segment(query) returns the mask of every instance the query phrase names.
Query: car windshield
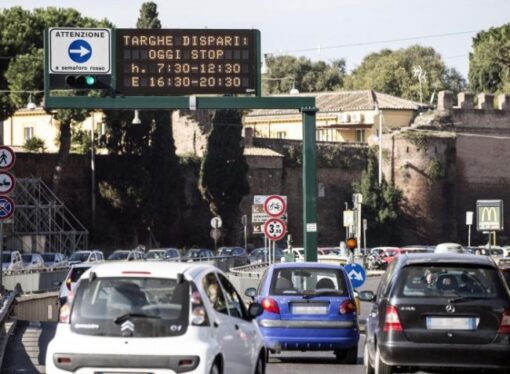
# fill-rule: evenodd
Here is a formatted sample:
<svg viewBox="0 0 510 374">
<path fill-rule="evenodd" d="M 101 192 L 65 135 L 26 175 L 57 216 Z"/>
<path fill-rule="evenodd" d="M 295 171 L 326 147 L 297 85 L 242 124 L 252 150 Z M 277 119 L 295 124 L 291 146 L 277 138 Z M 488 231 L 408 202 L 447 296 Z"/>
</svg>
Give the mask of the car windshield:
<svg viewBox="0 0 510 374">
<path fill-rule="evenodd" d="M 165 253 L 166 252 L 162 250 L 154 251 L 153 252 L 152 250 L 148 252 L 146 258 L 149 259 L 162 259 Z"/>
<path fill-rule="evenodd" d="M 70 256 L 69 261 L 81 261 L 79 262 L 87 261 L 87 260 L 89 256 L 89 252 L 75 252 Z"/>
<path fill-rule="evenodd" d="M 220 255 L 229 256 L 230 256 L 234 254 L 234 248 L 221 248 L 219 252 Z"/>
<path fill-rule="evenodd" d="M 108 260 L 124 260 L 128 258 L 129 254 L 129 252 L 125 251 L 127 252 L 115 252 L 108 257 Z"/>
<path fill-rule="evenodd" d="M 326 290 L 336 296 L 348 296 L 348 290 L 343 276 L 341 270 L 325 268 L 297 268 L 289 268 L 275 269 L 272 276 L 270 292 L 271 295 L 300 295 L 313 294 L 314 292 Z"/>
<path fill-rule="evenodd" d="M 468 297 L 485 298 L 489 299 L 496 298 L 503 294 L 503 286 L 499 280 L 498 275 L 496 270 L 490 267 L 480 267 L 464 265 L 428 265 L 421 264 L 404 267 L 399 277 L 399 295 L 406 297 L 448 298 L 453 299 L 461 297 Z"/>
<path fill-rule="evenodd" d="M 88 278 L 81 281 L 74 300 L 71 318 L 71 327 L 74 332 L 85 335 L 116 336 L 151 337 L 175 336 L 185 334 L 188 325 L 189 303 L 189 282 L 185 281 L 178 284 L 175 279 L 159 278 L 97 278 L 90 282 Z"/>
<path fill-rule="evenodd" d="M 32 261 L 32 255 L 30 254 L 22 254 L 22 261 L 25 263 L 31 263 Z"/>
<path fill-rule="evenodd" d="M 55 261 L 56 254 L 55 256 L 55 254 L 51 254 L 45 253 L 47 254 L 41 254 L 42 257 L 45 262 L 51 262 Z"/>
</svg>

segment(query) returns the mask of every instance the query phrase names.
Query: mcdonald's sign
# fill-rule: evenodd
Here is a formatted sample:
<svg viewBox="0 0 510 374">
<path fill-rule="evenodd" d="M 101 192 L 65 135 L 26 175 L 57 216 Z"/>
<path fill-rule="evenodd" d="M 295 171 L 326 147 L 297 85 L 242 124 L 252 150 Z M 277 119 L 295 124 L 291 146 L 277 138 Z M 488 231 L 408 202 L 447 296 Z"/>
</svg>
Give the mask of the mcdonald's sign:
<svg viewBox="0 0 510 374">
<path fill-rule="evenodd" d="M 477 200 L 477 231 L 499 231 L 503 230 L 503 200 Z"/>
</svg>

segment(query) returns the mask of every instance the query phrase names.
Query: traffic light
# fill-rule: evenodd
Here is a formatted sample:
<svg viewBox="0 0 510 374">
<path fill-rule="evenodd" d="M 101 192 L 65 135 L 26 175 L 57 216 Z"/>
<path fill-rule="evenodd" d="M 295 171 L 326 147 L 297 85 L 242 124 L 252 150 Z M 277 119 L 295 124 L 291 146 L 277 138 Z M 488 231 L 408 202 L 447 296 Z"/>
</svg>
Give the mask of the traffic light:
<svg viewBox="0 0 510 374">
<path fill-rule="evenodd" d="M 66 85 L 72 88 L 91 89 L 95 87 L 96 81 L 96 77 L 95 77 L 91 75 L 70 75 L 66 77 Z"/>
<path fill-rule="evenodd" d="M 347 239 L 346 244 L 347 248 L 351 251 L 354 251 L 357 247 L 357 239 L 353 237 Z"/>
</svg>

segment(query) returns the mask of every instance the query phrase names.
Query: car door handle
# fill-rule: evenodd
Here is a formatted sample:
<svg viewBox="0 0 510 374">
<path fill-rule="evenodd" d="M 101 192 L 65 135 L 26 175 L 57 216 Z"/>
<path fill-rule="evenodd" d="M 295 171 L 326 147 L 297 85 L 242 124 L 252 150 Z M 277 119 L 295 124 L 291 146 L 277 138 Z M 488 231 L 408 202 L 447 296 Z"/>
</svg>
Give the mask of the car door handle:
<svg viewBox="0 0 510 374">
<path fill-rule="evenodd" d="M 235 329 L 238 330 L 239 330 L 239 325 L 237 324 L 235 324 Z"/>
<path fill-rule="evenodd" d="M 217 328 L 219 327 L 219 323 L 215 321 L 213 324 L 214 327 Z"/>
</svg>

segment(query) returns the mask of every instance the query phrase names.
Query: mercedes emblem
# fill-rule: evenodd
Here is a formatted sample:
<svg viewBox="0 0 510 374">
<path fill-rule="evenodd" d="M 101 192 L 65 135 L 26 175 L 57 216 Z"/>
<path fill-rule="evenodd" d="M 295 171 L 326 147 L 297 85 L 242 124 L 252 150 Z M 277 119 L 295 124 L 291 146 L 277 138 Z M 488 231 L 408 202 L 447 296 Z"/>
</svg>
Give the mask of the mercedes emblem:
<svg viewBox="0 0 510 374">
<path fill-rule="evenodd" d="M 455 306 L 451 304 L 447 304 L 445 308 L 446 310 L 446 312 L 450 313 L 454 313 L 455 311 Z"/>
</svg>

